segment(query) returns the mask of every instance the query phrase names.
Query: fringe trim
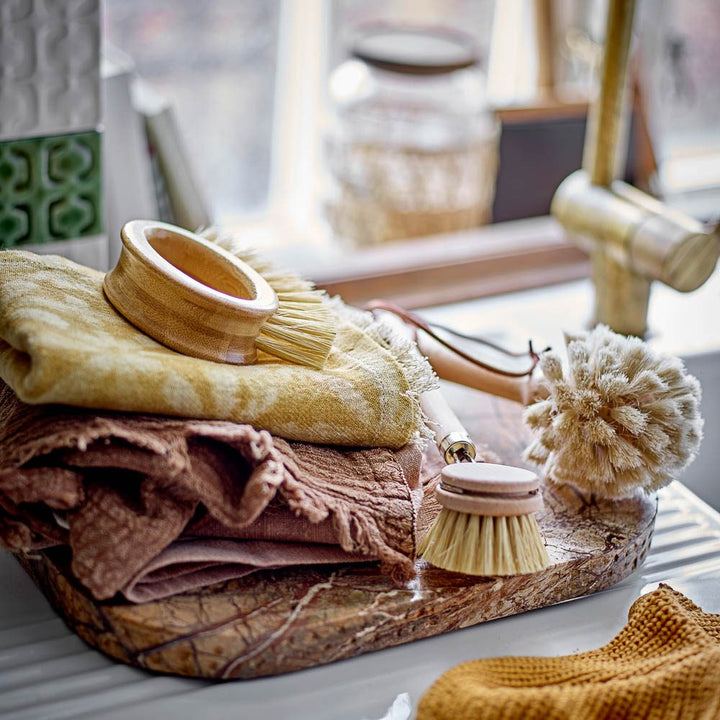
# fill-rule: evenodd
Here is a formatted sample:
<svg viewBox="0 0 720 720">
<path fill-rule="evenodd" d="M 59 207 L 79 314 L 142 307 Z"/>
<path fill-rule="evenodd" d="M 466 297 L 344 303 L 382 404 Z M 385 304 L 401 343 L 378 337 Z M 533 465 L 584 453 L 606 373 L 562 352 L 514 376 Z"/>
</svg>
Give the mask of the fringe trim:
<svg viewBox="0 0 720 720">
<path fill-rule="evenodd" d="M 428 419 L 422 409 L 420 396 L 425 392 L 439 388 L 439 380 L 427 359 L 422 355 L 414 341 L 399 328 L 400 321 L 391 316 L 379 318 L 368 312 L 346 305 L 339 296 L 330 299 L 329 303 L 340 319 L 351 323 L 363 331 L 375 342 L 391 354 L 399 365 L 408 385 L 408 389 L 405 394 L 411 401 L 418 417 L 418 426 L 411 442 L 422 445 L 427 441 L 434 441 L 434 432 L 429 428 Z"/>
<path fill-rule="evenodd" d="M 411 400 L 418 422 L 411 443 L 423 445 L 425 441 L 433 441 L 434 435 L 428 424 L 428 419 L 422 409 L 420 401 L 421 394 L 439 387 L 439 381 L 429 362 L 420 352 L 413 340 L 397 328 L 400 321 L 390 318 L 377 318 L 371 313 L 346 305 L 339 296 L 329 298 L 324 291 L 317 290 L 312 282 L 277 268 L 254 248 L 249 247 L 231 233 L 225 232 L 215 225 L 198 231 L 203 237 L 239 257 L 262 275 L 279 295 L 289 289 L 302 295 L 306 303 L 310 297 L 323 308 L 334 314 L 339 319 L 353 324 L 364 332 L 381 347 L 389 352 L 398 363 L 409 387 L 405 394 Z M 266 348 L 267 352 L 274 353 L 272 348 Z"/>
<path fill-rule="evenodd" d="M 349 508 L 331 496 L 319 493 L 315 488 L 310 488 L 295 477 L 292 471 L 284 463 L 284 479 L 277 491 L 291 510 L 314 523 L 330 518 L 333 526 L 338 535 L 338 543 L 343 550 L 368 556 L 368 560 L 379 561 L 381 571 L 389 576 L 397 584 L 402 584 L 415 576 L 414 557 L 409 557 L 391 546 L 386 541 L 376 519 L 368 511 Z"/>
</svg>

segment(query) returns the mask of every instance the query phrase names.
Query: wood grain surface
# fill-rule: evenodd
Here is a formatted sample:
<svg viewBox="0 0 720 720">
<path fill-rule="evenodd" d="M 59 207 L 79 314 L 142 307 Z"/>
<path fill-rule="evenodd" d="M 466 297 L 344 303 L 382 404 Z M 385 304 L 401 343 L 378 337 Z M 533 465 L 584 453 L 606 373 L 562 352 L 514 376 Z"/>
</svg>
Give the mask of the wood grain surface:
<svg viewBox="0 0 720 720">
<path fill-rule="evenodd" d="M 359 655 L 552 604 L 607 588 L 629 575 L 646 556 L 652 535 L 657 505 L 655 498 L 640 497 L 620 502 L 597 502 L 567 487 L 542 485 L 545 507 L 538 517 L 553 565 L 534 575 L 481 578 L 446 572 L 416 561 L 417 576 L 405 586 L 396 586 L 372 564 L 268 571 L 141 606 L 117 602 L 97 603 L 72 580 L 62 551 L 18 558 L 69 626 L 93 647 L 123 662 L 163 673 L 219 679 L 248 678 L 280 674 Z M 478 444 L 493 450 L 505 464 L 522 464 L 521 454 L 530 437 L 522 422 L 522 408 L 512 402 L 449 384 L 445 388 L 448 399 Z"/>
</svg>

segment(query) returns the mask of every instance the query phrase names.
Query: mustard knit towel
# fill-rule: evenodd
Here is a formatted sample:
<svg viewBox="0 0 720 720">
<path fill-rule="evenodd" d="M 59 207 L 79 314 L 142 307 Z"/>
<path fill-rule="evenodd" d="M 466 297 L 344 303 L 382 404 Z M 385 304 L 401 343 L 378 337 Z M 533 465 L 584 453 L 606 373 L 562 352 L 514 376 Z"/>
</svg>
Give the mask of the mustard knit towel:
<svg viewBox="0 0 720 720">
<path fill-rule="evenodd" d="M 659 589 L 639 598 L 630 609 L 628 623 L 613 641 L 600 649 L 572 656 L 556 657 L 502 657 L 465 663 L 447 672 L 426 692 L 419 704 L 417 720 L 478 720 L 486 717 L 501 720 L 641 720 L 712 720 L 720 718 L 720 615 L 707 614 L 669 586 L 661 585 Z"/>
<path fill-rule="evenodd" d="M 124 320 L 105 299 L 102 288 L 103 274 L 55 256 L 40 256 L 21 251 L 0 252 L 0 375 L 27 404 L 56 403 L 99 409 L 144 412 L 246 423 L 288 439 L 315 443 L 398 448 L 415 439 L 423 424 L 417 396 L 435 383 L 431 369 L 412 346 L 371 320 L 369 315 L 335 303 L 340 317 L 337 340 L 323 371 L 295 365 L 264 356 L 253 366 L 233 366 L 184 356 L 157 343 Z"/>
</svg>

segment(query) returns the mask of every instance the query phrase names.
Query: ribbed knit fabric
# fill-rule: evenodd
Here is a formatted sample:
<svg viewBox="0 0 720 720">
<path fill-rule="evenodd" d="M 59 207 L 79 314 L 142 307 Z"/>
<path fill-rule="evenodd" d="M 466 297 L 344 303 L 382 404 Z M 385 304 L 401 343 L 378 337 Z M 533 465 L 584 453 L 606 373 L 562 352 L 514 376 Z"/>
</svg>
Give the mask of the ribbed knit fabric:
<svg viewBox="0 0 720 720">
<path fill-rule="evenodd" d="M 489 718 L 496 720 L 709 720 L 720 718 L 720 616 L 705 613 L 684 596 L 667 585 L 661 585 L 658 589 L 639 598 L 630 608 L 628 623 L 608 645 L 594 651 L 563 657 L 502 657 L 468 662 L 451 669 L 431 686 L 419 703 L 417 720 L 477 720 Z"/>
</svg>

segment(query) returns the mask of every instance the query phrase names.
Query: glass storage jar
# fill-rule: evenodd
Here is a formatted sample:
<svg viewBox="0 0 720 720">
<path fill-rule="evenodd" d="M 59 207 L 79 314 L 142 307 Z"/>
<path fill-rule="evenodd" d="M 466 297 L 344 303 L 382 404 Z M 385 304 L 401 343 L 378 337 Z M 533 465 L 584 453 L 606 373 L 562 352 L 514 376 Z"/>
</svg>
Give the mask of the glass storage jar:
<svg viewBox="0 0 720 720">
<path fill-rule="evenodd" d="M 486 102 L 484 77 L 471 39 L 456 31 L 384 26 L 363 29 L 351 47 L 351 57 L 332 73 L 329 86 L 332 117 L 326 140 L 326 154 L 332 190 L 326 209 L 335 235 L 361 245 L 470 228 L 489 221 L 494 194 L 498 149 L 498 125 Z"/>
</svg>

